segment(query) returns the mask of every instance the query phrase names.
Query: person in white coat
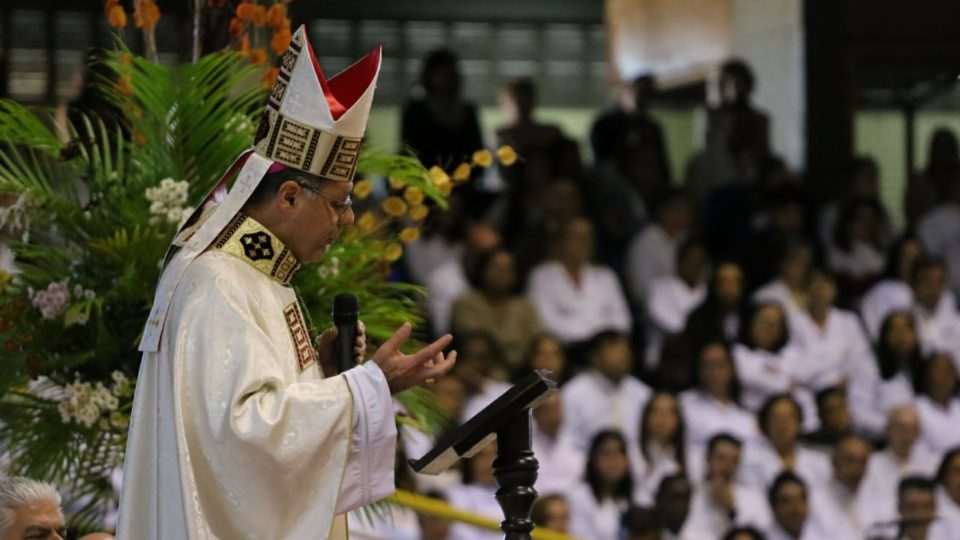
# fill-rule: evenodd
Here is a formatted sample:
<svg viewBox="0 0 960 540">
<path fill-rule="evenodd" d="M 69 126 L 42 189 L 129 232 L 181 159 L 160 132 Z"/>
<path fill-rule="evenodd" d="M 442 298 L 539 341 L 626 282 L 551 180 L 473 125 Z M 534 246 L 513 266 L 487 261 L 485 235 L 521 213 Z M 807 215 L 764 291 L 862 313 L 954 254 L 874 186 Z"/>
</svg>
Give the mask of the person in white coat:
<svg viewBox="0 0 960 540">
<path fill-rule="evenodd" d="M 915 377 L 915 384 L 917 391 L 916 408 L 920 418 L 920 439 L 922 444 L 938 456 L 955 447 L 960 446 L 960 395 L 960 379 L 951 354 L 937 351 L 933 354 Z"/>
<path fill-rule="evenodd" d="M 652 504 L 655 490 L 665 476 L 676 473 L 686 473 L 686 451 L 684 423 L 676 396 L 667 392 L 656 392 L 646 403 L 641 417 L 638 437 L 628 443 L 631 466 L 634 476 L 634 500 L 640 504 Z"/>
<path fill-rule="evenodd" d="M 782 471 L 773 481 L 768 490 L 768 499 L 771 509 L 774 523 L 766 530 L 767 540 L 822 540 L 830 537 L 822 525 L 810 516 L 808 489 L 804 480 L 791 471 Z"/>
<path fill-rule="evenodd" d="M 914 299 L 914 317 L 923 351 L 926 355 L 935 350 L 960 351 L 960 317 L 953 303 L 943 300 L 947 289 L 947 269 L 942 259 L 931 257 L 921 257 L 915 264 L 911 274 L 911 283 Z"/>
<path fill-rule="evenodd" d="M 652 371 L 657 369 L 664 340 L 669 336 L 680 334 L 684 329 L 688 315 L 706 298 L 707 286 L 704 280 L 707 258 L 705 246 L 697 240 L 691 239 L 683 243 L 677 251 L 676 273 L 670 275 L 662 276 L 654 280 L 649 289 L 646 306 L 646 335 L 647 347 L 645 355 L 645 362 L 647 369 Z"/>
<path fill-rule="evenodd" d="M 632 505 L 633 481 L 627 451 L 627 441 L 621 433 L 615 430 L 605 430 L 596 434 L 591 441 L 587 456 L 584 480 L 569 492 L 569 501 L 571 510 L 570 523 L 570 532 L 572 536 L 594 540 L 618 540 L 622 514 Z"/>
<path fill-rule="evenodd" d="M 573 442 L 569 440 L 569 432 L 563 431 L 564 415 L 563 403 L 559 394 L 554 394 L 548 398 L 533 411 L 534 428 L 532 434 L 532 449 L 539 465 L 537 480 L 534 487 L 540 493 L 566 493 L 582 479 L 585 461 L 584 453 L 576 448 Z"/>
<path fill-rule="evenodd" d="M 693 488 L 690 482 L 683 473 L 679 472 L 663 477 L 656 491 L 655 502 L 655 510 L 662 527 L 660 534 L 661 540 L 707 540 L 715 537 L 712 531 L 701 529 L 689 519 Z"/>
<path fill-rule="evenodd" d="M 938 485 L 936 497 L 937 513 L 947 530 L 960 531 L 960 447 L 956 447 L 945 454 L 939 467 L 935 478 Z"/>
<path fill-rule="evenodd" d="M 869 289 L 860 302 L 860 313 L 870 339 L 875 342 L 879 336 L 881 324 L 892 311 L 909 310 L 913 304 L 913 295 L 910 285 L 910 276 L 913 264 L 924 254 L 922 243 L 914 236 L 906 234 L 897 241 L 889 252 L 883 278 Z"/>
<path fill-rule="evenodd" d="M 868 487 L 863 481 L 872 447 L 868 441 L 856 435 L 847 435 L 837 445 L 832 456 L 832 474 L 830 480 L 819 487 L 812 490 L 811 501 L 812 512 L 818 521 L 828 527 L 831 538 L 838 539 L 858 540 L 864 538 L 870 526 L 882 518 L 874 513 L 874 498 Z"/>
</svg>

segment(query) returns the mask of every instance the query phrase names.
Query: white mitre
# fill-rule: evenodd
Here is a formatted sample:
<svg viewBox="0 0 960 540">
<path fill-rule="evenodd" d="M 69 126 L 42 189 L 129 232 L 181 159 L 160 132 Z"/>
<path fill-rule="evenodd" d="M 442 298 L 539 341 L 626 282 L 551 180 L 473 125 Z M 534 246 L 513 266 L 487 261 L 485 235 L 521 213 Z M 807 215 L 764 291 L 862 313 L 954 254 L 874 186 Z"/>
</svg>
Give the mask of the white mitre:
<svg viewBox="0 0 960 540">
<path fill-rule="evenodd" d="M 161 276 L 140 346 L 142 352 L 157 352 L 168 310 L 174 293 L 188 264 L 207 249 L 243 206 L 271 168 L 291 167 L 331 181 L 348 182 L 353 180 L 361 142 L 369 116 L 382 56 L 380 47 L 327 81 L 324 76 L 302 25 L 293 35 L 290 47 L 281 59 L 279 76 L 270 96 L 252 147 L 239 156 L 177 234 L 167 258 L 168 262 Z M 236 180 L 224 197 L 228 183 L 236 174 Z M 222 202 L 215 206 L 210 203 L 215 199 Z"/>
</svg>

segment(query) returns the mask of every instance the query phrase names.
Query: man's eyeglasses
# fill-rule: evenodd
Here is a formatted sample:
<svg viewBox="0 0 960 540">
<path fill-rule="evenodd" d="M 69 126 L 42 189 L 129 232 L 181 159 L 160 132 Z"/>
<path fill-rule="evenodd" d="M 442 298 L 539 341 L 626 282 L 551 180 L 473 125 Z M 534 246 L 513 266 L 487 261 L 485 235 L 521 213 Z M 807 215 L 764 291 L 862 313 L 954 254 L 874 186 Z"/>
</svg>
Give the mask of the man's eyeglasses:
<svg viewBox="0 0 960 540">
<path fill-rule="evenodd" d="M 337 199 L 313 186 L 303 182 L 297 182 L 300 186 L 321 196 L 330 201 L 330 205 L 336 214 L 341 217 L 349 210 L 352 208 L 353 202 L 351 195 L 348 194 L 345 199 Z"/>
</svg>

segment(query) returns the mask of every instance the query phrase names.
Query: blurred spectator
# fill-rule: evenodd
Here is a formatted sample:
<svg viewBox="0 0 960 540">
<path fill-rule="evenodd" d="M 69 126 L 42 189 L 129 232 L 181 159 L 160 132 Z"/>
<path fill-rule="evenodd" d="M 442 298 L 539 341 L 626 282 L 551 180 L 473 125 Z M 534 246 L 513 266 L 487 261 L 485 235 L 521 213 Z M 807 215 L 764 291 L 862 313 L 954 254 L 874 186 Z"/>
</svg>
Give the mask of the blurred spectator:
<svg viewBox="0 0 960 540">
<path fill-rule="evenodd" d="M 420 528 L 421 534 L 420 540 L 450 540 L 452 525 L 450 521 L 439 517 L 422 514 L 418 514 L 418 523 Z M 427 496 L 437 499 L 446 500 L 440 492 L 428 492 Z"/>
<path fill-rule="evenodd" d="M 838 276 L 844 297 L 858 299 L 877 280 L 884 270 L 886 245 L 889 239 L 889 233 L 883 227 L 884 212 L 882 207 L 877 201 L 858 199 L 845 204 L 839 213 L 832 240 L 827 249 L 829 267 Z"/>
<path fill-rule="evenodd" d="M 449 424 L 440 435 L 459 426 L 466 399 L 466 388 L 462 379 L 458 376 L 451 374 L 447 374 L 428 387 L 434 394 L 441 409 L 448 414 Z M 400 424 L 399 430 L 404 454 L 414 459 L 419 459 L 427 453 L 435 446 L 437 437 L 412 427 Z M 452 467 L 439 475 L 431 475 L 414 473 L 413 478 L 418 490 L 422 492 L 430 490 L 445 493 L 452 485 L 459 484 L 462 480 L 460 469 Z"/>
<path fill-rule="evenodd" d="M 934 482 L 928 478 L 919 476 L 909 476 L 900 481 L 897 491 L 897 504 L 900 521 L 897 538 L 907 540 L 945 540 L 955 537 L 957 530 L 947 530 L 942 523 L 937 523 L 937 510 Z"/>
<path fill-rule="evenodd" d="M 566 223 L 559 238 L 557 260 L 543 263 L 532 270 L 528 287 L 528 293 L 546 330 L 566 346 L 584 342 L 601 330 L 614 329 L 624 332 L 630 332 L 631 318 L 623 292 L 616 276 L 609 268 L 593 264 L 594 230 L 590 221 L 584 218 L 576 218 Z"/>
<path fill-rule="evenodd" d="M 631 504 L 633 485 L 627 451 L 627 443 L 622 434 L 614 430 L 604 430 L 592 437 L 589 448 L 585 471 L 585 480 L 570 492 L 569 501 L 571 509 L 570 532 L 573 536 L 595 540 L 618 540 L 621 515 Z"/>
<path fill-rule="evenodd" d="M 527 299 L 519 294 L 513 256 L 506 249 L 495 249 L 480 253 L 466 270 L 466 276 L 472 289 L 458 298 L 452 306 L 451 327 L 455 332 L 483 331 L 493 336 L 503 352 L 509 368 L 513 371 L 520 366 L 524 354 L 541 330 L 539 319 L 534 308 Z"/>
<path fill-rule="evenodd" d="M 449 332 L 452 307 L 455 300 L 470 289 L 465 270 L 474 266 L 477 257 L 499 246 L 501 239 L 498 232 L 487 224 L 476 223 L 468 226 L 465 243 L 460 257 L 446 260 L 435 267 L 427 274 L 425 284 L 428 290 L 427 306 L 435 336 Z"/>
<path fill-rule="evenodd" d="M 565 177 L 558 177 L 550 180 L 549 186 L 542 192 L 537 194 L 540 200 L 536 210 L 527 208 L 528 213 L 524 229 L 515 237 L 507 237 L 507 243 L 516 258 L 518 267 L 518 282 L 525 283 L 532 268 L 554 255 L 551 244 L 558 238 L 565 224 L 571 220 L 583 214 L 584 209 L 580 187 L 572 179 Z"/>
<path fill-rule="evenodd" d="M 476 106 L 462 97 L 462 82 L 457 54 L 447 49 L 438 49 L 429 53 L 423 62 L 417 94 L 404 105 L 401 120 L 401 139 L 403 144 L 428 168 L 436 165 L 448 170 L 464 161 L 469 162 L 473 152 L 483 147 L 483 141 Z M 459 188 L 464 194 L 467 214 L 478 218 L 488 205 L 473 181 Z"/>
<path fill-rule="evenodd" d="M 687 473 L 686 459 L 685 428 L 678 401 L 673 394 L 661 391 L 654 394 L 645 404 L 640 421 L 639 437 L 631 441 L 631 459 L 635 482 L 634 500 L 642 504 L 653 503 L 653 488 L 659 485 L 662 478 L 675 473 Z"/>
<path fill-rule="evenodd" d="M 724 531 L 733 526 L 752 526 L 763 530 L 771 524 L 771 518 L 769 508 L 761 491 L 737 481 L 742 445 L 738 439 L 728 434 L 722 433 L 710 438 L 706 448 L 706 469 L 694 493 L 688 522 L 702 530 L 709 531 Z"/>
<path fill-rule="evenodd" d="M 944 259 L 948 272 L 948 280 L 949 288 L 956 294 L 960 293 L 960 173 L 954 180 L 944 186 L 938 204 L 922 216 L 917 225 L 917 233 L 923 244 L 927 253 Z"/>
<path fill-rule="evenodd" d="M 736 340 L 740 331 L 740 316 L 745 307 L 745 282 L 742 268 L 736 262 L 724 261 L 715 266 L 710 282 L 706 299 L 690 313 L 685 324 L 683 335 L 692 346 L 697 347 L 709 339 L 720 337 L 729 342 Z"/>
<path fill-rule="evenodd" d="M 535 487 L 539 493 L 566 493 L 581 480 L 584 467 L 584 455 L 569 438 L 569 433 L 563 429 L 564 419 L 563 403 L 560 394 L 553 394 L 533 411 L 534 428 L 532 434 L 532 448 L 539 464 L 539 470 Z"/>
<path fill-rule="evenodd" d="M 741 263 L 750 281 L 749 290 L 754 291 L 779 278 L 792 288 L 798 286 L 797 280 L 803 277 L 785 275 L 783 266 L 785 262 L 799 246 L 807 245 L 809 262 L 813 260 L 814 248 L 808 237 L 807 205 L 806 200 L 808 195 L 798 187 L 791 185 L 779 187 L 762 196 L 761 209 L 752 216 L 749 233 L 744 237 L 733 239 L 737 242 L 723 253 L 735 256 Z M 720 225 L 715 230 L 722 230 Z M 711 223 L 711 230 L 715 229 Z"/>
<path fill-rule="evenodd" d="M 751 443 L 758 435 L 756 418 L 739 405 L 740 388 L 729 348 L 722 339 L 707 340 L 696 354 L 693 374 L 694 388 L 683 392 L 680 396 L 681 406 L 686 425 L 686 439 L 693 453 L 702 453 L 709 439 L 720 433 L 728 433 L 744 443 Z"/>
<path fill-rule="evenodd" d="M 786 313 L 788 326 L 793 330 L 797 320 L 802 318 L 807 306 L 808 280 L 813 264 L 813 246 L 805 241 L 794 241 L 789 243 L 781 250 L 782 256 L 779 263 L 779 273 L 776 279 L 767 283 L 753 294 L 753 301 L 771 301 L 779 303 Z"/>
<path fill-rule="evenodd" d="M 690 511 L 692 492 L 692 487 L 689 481 L 683 473 L 676 473 L 663 478 L 658 485 L 655 496 L 655 510 L 662 526 L 661 535 L 662 540 L 705 540 L 715 538 L 711 531 L 702 530 L 688 519 Z"/>
<path fill-rule="evenodd" d="M 878 337 L 881 324 L 890 312 L 897 310 L 909 310 L 913 303 L 913 296 L 910 286 L 910 276 L 913 265 L 923 254 L 923 248 L 917 237 L 907 234 L 899 239 L 891 248 L 888 254 L 883 279 L 872 287 L 863 297 L 860 306 L 860 312 L 865 326 L 871 340 L 875 342 Z"/>
<path fill-rule="evenodd" d="M 502 510 L 496 501 L 495 494 L 498 488 L 493 473 L 493 462 L 497 456 L 497 443 L 491 443 L 482 448 L 475 456 L 462 462 L 464 471 L 464 484 L 452 486 L 446 493 L 450 504 L 455 507 L 485 516 L 497 521 L 501 521 L 503 516 Z M 500 533 L 485 530 L 462 523 L 455 523 L 451 529 L 449 540 L 499 540 L 504 536 Z"/>
<path fill-rule="evenodd" d="M 504 83 L 501 92 L 501 107 L 507 114 L 508 124 L 497 129 L 496 133 L 497 145 L 511 145 L 523 159 L 511 166 L 500 169 L 500 173 L 506 184 L 507 192 L 502 231 L 506 239 L 518 238 L 522 231 L 526 230 L 532 217 L 547 214 L 541 203 L 553 178 L 564 177 L 580 180 L 581 172 L 580 154 L 576 142 L 566 137 L 556 125 L 541 123 L 535 119 L 536 91 L 533 81 L 528 78 L 520 78 Z"/>
<path fill-rule="evenodd" d="M 832 538 L 837 539 L 858 540 L 864 538 L 871 524 L 885 517 L 876 514 L 875 495 L 863 481 L 871 449 L 869 442 L 859 436 L 847 435 L 837 445 L 832 457 L 832 474 L 828 482 L 812 490 L 811 499 L 812 512 L 823 524 L 828 524 Z"/>
<path fill-rule="evenodd" d="M 760 530 L 753 527 L 737 527 L 727 531 L 722 538 L 722 540 L 766 540 L 766 537 Z M 767 505 L 765 501 L 763 505 Z"/>
<path fill-rule="evenodd" d="M 923 445 L 936 454 L 941 455 L 952 448 L 960 445 L 960 382 L 952 354 L 938 351 L 934 353 L 914 378 L 916 394 L 916 407 L 920 420 L 920 439 Z"/>
<path fill-rule="evenodd" d="M 633 359 L 633 355 L 628 337 L 615 331 L 605 331 L 598 334 L 591 340 L 588 354 L 591 368 L 574 377 L 561 390 L 565 415 L 564 429 L 569 433 L 570 440 L 583 450 L 595 433 L 608 428 L 618 429 L 630 441 L 637 441 L 642 409 L 652 394 L 650 388 L 630 374 Z"/>
<path fill-rule="evenodd" d="M 945 454 L 942 460 L 936 476 L 937 486 L 937 512 L 945 528 L 951 531 L 960 531 L 960 447 L 956 447 Z"/>
<path fill-rule="evenodd" d="M 879 438 L 885 428 L 889 411 L 898 406 L 910 405 L 914 400 L 913 377 L 924 361 L 912 314 L 908 311 L 892 311 L 881 324 L 876 351 L 877 364 L 872 366 L 867 361 L 859 364 L 860 372 L 851 377 L 848 387 L 854 421 L 858 429 L 873 438 Z"/>
<path fill-rule="evenodd" d="M 882 244 L 885 246 L 890 237 L 892 226 L 888 212 L 883 206 L 881 198 L 878 164 L 871 156 L 857 156 L 852 161 L 846 183 L 843 187 L 839 199 L 831 201 L 825 204 L 820 211 L 817 224 L 818 239 L 822 245 L 827 246 L 834 244 L 835 234 L 839 218 L 843 208 L 856 201 L 868 201 L 879 206 L 880 213 L 878 226 L 881 231 Z"/>
<path fill-rule="evenodd" d="M 549 494 L 538 497 L 533 504 L 531 511 L 531 517 L 536 527 L 562 533 L 569 533 L 570 511 L 569 505 L 564 495 L 560 494 L 547 492 Z"/>
<path fill-rule="evenodd" d="M 569 375 L 566 360 L 563 349 L 557 340 L 546 334 L 542 334 L 533 340 L 527 352 L 524 363 L 520 368 L 520 373 L 514 376 L 516 377 L 530 371 L 545 369 L 551 372 L 551 378 L 558 383 L 565 383 Z"/>
<path fill-rule="evenodd" d="M 908 184 L 904 200 L 904 206 L 908 227 L 915 227 L 919 221 L 920 217 L 933 207 L 941 198 L 946 187 L 960 181 L 960 154 L 956 137 L 949 128 L 939 128 L 934 133 L 930 143 L 927 164 L 925 169 L 921 174 L 913 176 Z"/>
<path fill-rule="evenodd" d="M 847 404 L 847 394 L 844 386 L 840 385 L 825 388 L 817 392 L 815 397 L 820 426 L 818 430 L 807 435 L 803 438 L 806 443 L 828 454 L 832 454 L 837 444 L 845 438 L 853 434 L 853 419 Z"/>
<path fill-rule="evenodd" d="M 511 386 L 503 381 L 507 379 L 505 362 L 503 354 L 495 339 L 489 333 L 475 332 L 457 336 L 458 343 L 456 348 L 460 354 L 456 366 L 453 372 L 465 382 L 468 396 L 459 421 L 464 422 L 476 415 Z"/>
<path fill-rule="evenodd" d="M 677 251 L 676 273 L 656 278 L 650 286 L 646 307 L 647 339 L 646 366 L 650 371 L 657 367 L 664 338 L 683 332 L 688 314 L 706 298 L 707 288 L 705 281 L 706 268 L 708 264 L 706 250 L 703 244 L 697 240 L 692 239 L 684 242 Z"/>
<path fill-rule="evenodd" d="M 59 494 L 51 484 L 17 476 L 0 477 L 0 540 L 64 540 L 68 537 Z M 101 532 L 84 535 L 78 540 L 113 540 L 114 536 Z"/>
<path fill-rule="evenodd" d="M 799 441 L 800 429 L 803 419 L 803 411 L 794 398 L 788 394 L 779 394 L 769 398 L 760 410 L 758 420 L 763 437 L 747 447 L 744 453 L 744 480 L 749 484 L 759 489 L 767 487 L 782 470 L 786 469 L 794 472 L 802 478 L 809 487 L 816 488 L 826 482 L 830 475 L 830 461 L 821 453 L 803 446 Z"/>
<path fill-rule="evenodd" d="M 468 221 L 463 214 L 463 199 L 460 191 L 454 191 L 448 199 L 448 209 L 444 211 L 433 211 L 428 214 L 420 236 L 404 250 L 403 262 L 408 276 L 414 283 L 427 285 L 429 276 L 435 269 L 452 261 L 460 261 L 463 253 Z"/>
<path fill-rule="evenodd" d="M 674 189 L 663 190 L 655 202 L 654 211 L 654 220 L 644 228 L 629 244 L 625 262 L 625 282 L 632 301 L 639 308 L 645 306 L 649 287 L 656 278 L 674 274 L 677 260 L 677 249 L 686 236 L 691 223 L 692 212 L 681 191 Z"/>
<path fill-rule="evenodd" d="M 955 304 L 943 299 L 949 295 L 946 288 L 947 280 L 946 266 L 942 259 L 934 257 L 921 257 L 914 265 L 911 275 L 911 283 L 914 299 L 914 317 L 922 349 L 926 355 L 935 350 L 944 350 L 951 351 L 960 350 L 960 314 L 957 313 Z"/>
<path fill-rule="evenodd" d="M 621 523 L 622 530 L 621 535 L 621 540 L 661 540 L 661 529 L 657 514 L 653 508 L 631 506 L 623 515 Z"/>
<path fill-rule="evenodd" d="M 830 537 L 822 526 L 810 517 L 807 486 L 806 482 L 794 473 L 789 471 L 783 471 L 773 481 L 768 490 L 768 498 L 774 519 L 774 523 L 767 532 L 767 540 L 821 540 Z"/>
</svg>

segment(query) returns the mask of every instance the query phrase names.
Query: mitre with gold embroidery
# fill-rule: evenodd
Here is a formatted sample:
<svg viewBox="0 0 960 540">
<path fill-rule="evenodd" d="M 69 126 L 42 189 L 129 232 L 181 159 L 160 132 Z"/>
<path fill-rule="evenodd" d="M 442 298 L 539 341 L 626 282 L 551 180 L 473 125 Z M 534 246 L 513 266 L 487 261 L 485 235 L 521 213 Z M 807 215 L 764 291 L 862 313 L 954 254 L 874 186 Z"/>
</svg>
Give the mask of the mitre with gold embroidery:
<svg viewBox="0 0 960 540">
<path fill-rule="evenodd" d="M 207 249 L 242 208 L 267 173 L 289 167 L 332 181 L 349 182 L 353 180 L 362 138 L 369 116 L 382 56 L 380 47 L 328 80 L 326 80 L 302 25 L 293 35 L 290 46 L 282 57 L 279 76 L 271 92 L 251 149 L 241 154 L 201 203 L 176 236 L 165 268 L 159 282 L 154 302 L 140 345 L 140 351 L 156 353 L 172 296 L 188 264 Z M 237 177 L 228 191 L 229 181 Z"/>
</svg>

